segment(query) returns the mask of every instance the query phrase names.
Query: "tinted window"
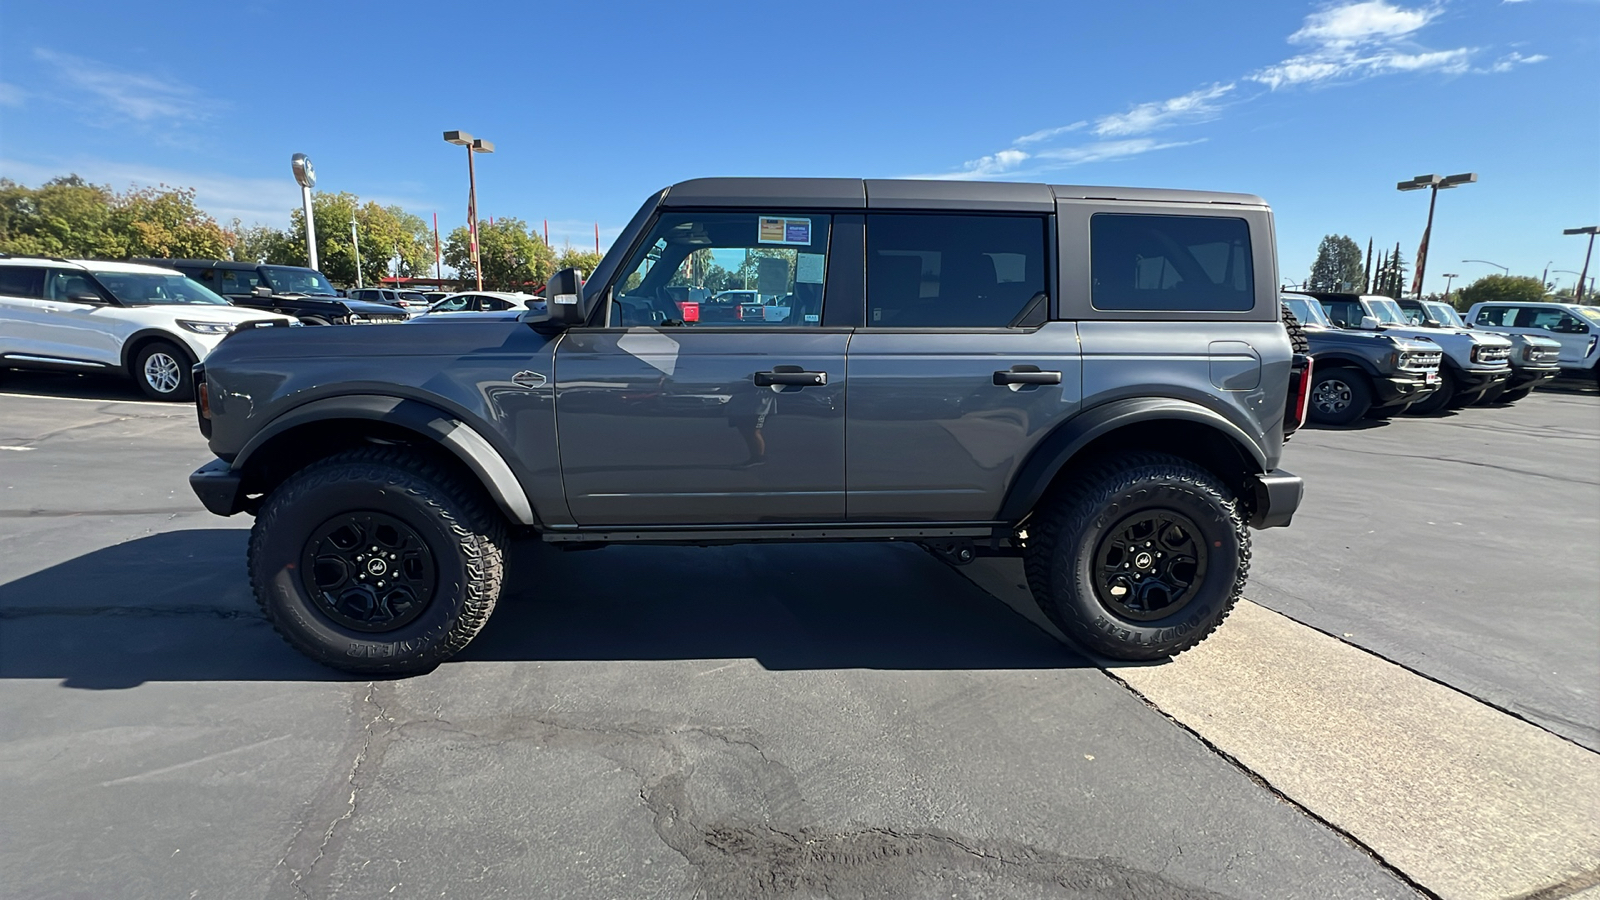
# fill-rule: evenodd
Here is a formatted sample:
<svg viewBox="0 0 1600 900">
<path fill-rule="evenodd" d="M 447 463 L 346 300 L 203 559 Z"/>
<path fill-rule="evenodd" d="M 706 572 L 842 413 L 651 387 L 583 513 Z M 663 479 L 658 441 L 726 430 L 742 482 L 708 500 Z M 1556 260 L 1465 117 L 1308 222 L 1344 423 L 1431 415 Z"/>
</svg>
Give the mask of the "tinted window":
<svg viewBox="0 0 1600 900">
<path fill-rule="evenodd" d="M 51 269 L 45 279 L 44 290 L 44 300 L 71 301 L 73 297 L 89 295 L 103 301 L 106 297 L 85 272 L 77 270 L 65 270 Z"/>
<path fill-rule="evenodd" d="M 1362 318 L 1366 315 L 1359 302 L 1352 300 L 1322 300 L 1321 304 L 1327 316 L 1335 326 L 1342 328 L 1358 328 Z"/>
<path fill-rule="evenodd" d="M 814 214 L 752 213 L 671 213 L 662 215 L 627 263 L 619 269 L 608 320 L 612 327 L 668 324 L 675 326 L 820 326 L 831 216 Z"/>
<path fill-rule="evenodd" d="M 228 295 L 248 295 L 253 293 L 254 289 L 264 283 L 257 270 L 217 269 L 203 272 L 201 282 L 219 294 Z"/>
<path fill-rule="evenodd" d="M 45 270 L 35 267 L 13 266 L 0 266 L 0 295 L 31 299 L 40 299 L 41 273 Z"/>
<path fill-rule="evenodd" d="M 867 217 L 867 259 L 868 325 L 880 327 L 1002 327 L 1042 323 L 1048 313 L 1047 262 L 1044 219 L 1036 217 L 878 214 Z"/>
<path fill-rule="evenodd" d="M 1476 323 L 1505 327 L 1514 325 L 1518 308 L 1492 306 L 1480 308 L 1476 317 Z"/>
<path fill-rule="evenodd" d="M 1113 214 L 1095 214 L 1091 220 L 1092 306 L 1102 310 L 1197 311 L 1247 311 L 1254 308 L 1252 259 L 1247 221 L 1239 218 Z"/>
</svg>

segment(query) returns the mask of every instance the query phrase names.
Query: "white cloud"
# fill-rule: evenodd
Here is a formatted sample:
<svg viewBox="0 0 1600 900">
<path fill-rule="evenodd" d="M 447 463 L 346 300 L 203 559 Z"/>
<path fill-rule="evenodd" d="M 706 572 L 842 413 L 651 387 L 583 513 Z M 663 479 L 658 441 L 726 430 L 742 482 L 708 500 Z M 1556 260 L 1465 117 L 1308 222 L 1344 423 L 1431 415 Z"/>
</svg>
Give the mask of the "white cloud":
<svg viewBox="0 0 1600 900">
<path fill-rule="evenodd" d="M 1363 0 L 1329 7 L 1307 16 L 1303 26 L 1289 37 L 1290 43 L 1314 45 L 1307 51 L 1252 73 L 1248 78 L 1272 89 L 1343 79 L 1356 79 L 1386 74 L 1427 71 L 1454 74 L 1466 72 L 1477 48 L 1465 47 L 1434 51 L 1418 46 L 1411 41 L 1415 33 L 1438 17 L 1442 10 L 1437 6 L 1405 8 L 1380 0 Z"/>
<path fill-rule="evenodd" d="M 34 52 L 35 58 L 51 67 L 55 76 L 66 86 L 88 97 L 91 112 L 148 124 L 164 120 L 186 121 L 202 118 L 206 105 L 198 90 L 189 85 L 150 74 L 116 69 L 91 60 L 38 47 Z"/>
<path fill-rule="evenodd" d="M 0 81 L 0 107 L 21 107 L 24 103 L 27 93 L 16 85 Z"/>
<path fill-rule="evenodd" d="M 1067 125 L 1044 129 L 1015 139 L 1012 144 L 1020 145 L 1038 142 L 1067 133 L 1079 130 L 1087 126 L 1088 122 L 1084 120 Z"/>
<path fill-rule="evenodd" d="M 1106 141 L 1038 153 L 1036 159 L 1046 161 L 1039 170 L 1059 169 L 1082 164 L 1115 160 L 1160 150 L 1201 143 L 1204 139 L 1185 141 L 1161 142 L 1148 138 L 1138 138 L 1118 141 Z"/>
<path fill-rule="evenodd" d="M 1291 43 L 1310 43 L 1327 46 L 1342 45 L 1399 38 L 1412 33 L 1426 25 L 1440 13 L 1439 8 L 1405 9 L 1381 0 L 1362 0 L 1358 2 L 1328 7 L 1307 17 L 1303 26 L 1288 38 Z"/>
<path fill-rule="evenodd" d="M 1106 115 L 1096 120 L 1092 133 L 1101 137 L 1111 137 L 1142 134 L 1177 124 L 1205 121 L 1216 117 L 1221 108 L 1214 102 L 1235 89 L 1235 84 L 1229 83 L 1211 85 L 1171 99 L 1138 104 L 1125 113 Z"/>
<path fill-rule="evenodd" d="M 1503 73 L 1511 70 L 1519 65 L 1534 64 L 1547 60 L 1549 57 L 1543 54 L 1535 54 L 1528 56 L 1524 56 L 1517 52 L 1513 52 L 1496 61 L 1486 69 L 1480 71 L 1495 73 Z M 1506 2 L 1523 2 L 1523 0 L 1506 0 Z"/>
</svg>

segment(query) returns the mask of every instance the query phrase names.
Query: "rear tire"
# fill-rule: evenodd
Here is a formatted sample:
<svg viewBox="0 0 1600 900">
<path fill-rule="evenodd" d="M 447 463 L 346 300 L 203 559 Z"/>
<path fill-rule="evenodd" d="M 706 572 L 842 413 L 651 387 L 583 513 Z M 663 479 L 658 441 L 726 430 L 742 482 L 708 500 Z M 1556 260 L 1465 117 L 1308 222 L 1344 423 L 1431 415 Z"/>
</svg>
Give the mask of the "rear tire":
<svg viewBox="0 0 1600 900">
<path fill-rule="evenodd" d="M 1310 345 L 1303 326 L 1295 315 L 1286 304 L 1280 304 L 1283 324 L 1291 342 L 1292 352 L 1296 354 L 1308 354 L 1310 350 Z"/>
<path fill-rule="evenodd" d="M 135 358 L 131 373 L 145 395 L 155 400 L 164 401 L 186 402 L 193 399 L 192 361 L 187 353 L 168 341 L 154 341 L 141 347 Z"/>
<path fill-rule="evenodd" d="M 1342 426 L 1354 423 L 1367 414 L 1372 404 L 1372 389 L 1364 373 L 1348 368 L 1331 368 L 1324 371 L 1314 371 L 1307 418 L 1320 425 Z"/>
<path fill-rule="evenodd" d="M 291 645 L 318 662 L 347 672 L 404 674 L 428 671 L 464 648 L 485 624 L 497 601 L 502 583 L 506 523 L 477 486 L 423 457 L 402 448 L 370 448 L 344 452 L 308 466 L 285 481 L 265 500 L 251 534 L 248 567 L 258 602 L 268 621 Z"/>
<path fill-rule="evenodd" d="M 1030 589 L 1043 612 L 1072 640 L 1097 653 L 1124 661 L 1165 658 L 1195 646 L 1223 621 L 1242 593 L 1250 563 L 1250 538 L 1237 500 L 1215 475 L 1189 461 L 1165 454 L 1139 453 L 1103 463 L 1041 505 L 1024 555 Z"/>
</svg>

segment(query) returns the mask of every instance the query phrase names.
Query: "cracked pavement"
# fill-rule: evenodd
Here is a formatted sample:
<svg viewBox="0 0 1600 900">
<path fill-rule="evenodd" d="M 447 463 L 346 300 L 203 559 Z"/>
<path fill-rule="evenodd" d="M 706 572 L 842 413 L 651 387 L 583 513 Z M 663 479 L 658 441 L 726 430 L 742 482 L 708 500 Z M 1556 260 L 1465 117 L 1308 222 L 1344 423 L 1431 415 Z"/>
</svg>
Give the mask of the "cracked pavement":
<svg viewBox="0 0 1600 900">
<path fill-rule="evenodd" d="M 257 615 L 242 569 L 247 520 L 209 517 L 189 495 L 185 477 L 207 457 L 188 407 L 132 403 L 111 384 L 9 376 L 0 386 L 0 445 L 34 448 L 0 452 L 0 511 L 27 512 L 0 520 L 0 768 L 7 786 L 0 810 L 0 879 L 6 897 L 794 897 L 1414 898 L 1418 893 L 1359 846 L 1281 798 L 1119 683 L 955 572 L 913 547 L 876 545 L 609 549 L 572 555 L 525 543 L 510 553 L 509 591 L 481 636 L 461 657 L 418 679 L 356 681 L 312 664 L 287 647 Z"/>
</svg>

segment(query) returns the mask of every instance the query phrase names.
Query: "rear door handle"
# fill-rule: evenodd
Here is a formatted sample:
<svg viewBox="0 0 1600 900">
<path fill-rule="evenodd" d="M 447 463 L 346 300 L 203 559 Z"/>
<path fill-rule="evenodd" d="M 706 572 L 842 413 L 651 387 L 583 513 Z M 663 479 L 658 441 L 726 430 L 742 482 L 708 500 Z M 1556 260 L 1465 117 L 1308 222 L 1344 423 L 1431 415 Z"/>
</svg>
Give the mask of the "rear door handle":
<svg viewBox="0 0 1600 900">
<path fill-rule="evenodd" d="M 755 386 L 819 386 L 827 384 L 827 372 L 815 372 L 802 370 L 798 367 L 777 367 L 772 371 L 755 372 L 753 378 Z"/>
<path fill-rule="evenodd" d="M 998 386 L 1013 385 L 1057 385 L 1062 383 L 1062 373 L 1058 371 L 1041 371 L 1036 366 L 1020 365 L 1007 370 L 994 371 L 992 383 Z"/>
</svg>

